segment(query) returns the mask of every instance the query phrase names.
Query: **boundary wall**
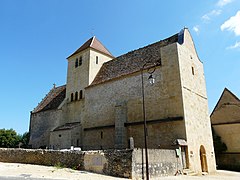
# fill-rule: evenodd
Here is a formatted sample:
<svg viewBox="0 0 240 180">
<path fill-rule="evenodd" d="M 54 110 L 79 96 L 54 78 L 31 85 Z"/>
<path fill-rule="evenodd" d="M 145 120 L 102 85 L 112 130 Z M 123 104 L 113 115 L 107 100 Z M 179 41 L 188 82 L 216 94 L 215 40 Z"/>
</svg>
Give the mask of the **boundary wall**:
<svg viewBox="0 0 240 180">
<path fill-rule="evenodd" d="M 145 174 L 145 164 L 144 149 L 122 150 L 110 150 L 88 151 L 65 151 L 34 149 L 24 149 L 4 148 L 0 148 L 0 162 L 33 164 L 49 166 L 56 166 L 65 167 L 93 172 L 112 176 L 129 178 L 136 179 L 142 179 L 143 174 Z M 149 169 L 150 177 L 173 176 L 178 170 L 182 170 L 181 160 L 176 155 L 175 150 L 155 149 L 148 149 L 149 157 Z"/>
</svg>

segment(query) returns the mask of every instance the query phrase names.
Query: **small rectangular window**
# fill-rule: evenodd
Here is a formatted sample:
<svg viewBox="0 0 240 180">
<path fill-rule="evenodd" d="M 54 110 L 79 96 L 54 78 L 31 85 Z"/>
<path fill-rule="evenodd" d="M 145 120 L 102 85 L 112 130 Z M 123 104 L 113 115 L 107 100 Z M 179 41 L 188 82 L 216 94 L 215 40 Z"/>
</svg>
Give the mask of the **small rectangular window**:
<svg viewBox="0 0 240 180">
<path fill-rule="evenodd" d="M 71 93 L 71 103 L 73 101 L 74 97 L 73 93 Z"/>
<path fill-rule="evenodd" d="M 194 69 L 194 67 L 192 67 L 192 75 L 194 75 L 195 74 Z"/>
</svg>

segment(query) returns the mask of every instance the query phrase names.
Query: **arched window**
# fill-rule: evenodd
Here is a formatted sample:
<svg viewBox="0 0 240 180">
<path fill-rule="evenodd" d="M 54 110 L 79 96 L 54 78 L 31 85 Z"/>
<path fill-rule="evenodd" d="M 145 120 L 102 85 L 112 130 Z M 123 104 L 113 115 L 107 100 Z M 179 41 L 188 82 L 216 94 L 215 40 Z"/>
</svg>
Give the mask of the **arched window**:
<svg viewBox="0 0 240 180">
<path fill-rule="evenodd" d="M 71 93 L 71 103 L 73 101 L 74 97 L 73 93 Z"/>
<path fill-rule="evenodd" d="M 79 59 L 79 66 L 83 65 L 82 64 L 82 56 L 80 56 Z"/>
<path fill-rule="evenodd" d="M 78 92 L 75 92 L 75 100 L 78 100 Z"/>
<path fill-rule="evenodd" d="M 79 67 L 78 66 L 78 58 L 76 58 L 75 63 L 75 68 Z"/>
<path fill-rule="evenodd" d="M 79 99 L 82 99 L 83 97 L 83 92 L 84 91 L 80 90 L 80 94 L 79 97 L 80 95 Z"/>
</svg>

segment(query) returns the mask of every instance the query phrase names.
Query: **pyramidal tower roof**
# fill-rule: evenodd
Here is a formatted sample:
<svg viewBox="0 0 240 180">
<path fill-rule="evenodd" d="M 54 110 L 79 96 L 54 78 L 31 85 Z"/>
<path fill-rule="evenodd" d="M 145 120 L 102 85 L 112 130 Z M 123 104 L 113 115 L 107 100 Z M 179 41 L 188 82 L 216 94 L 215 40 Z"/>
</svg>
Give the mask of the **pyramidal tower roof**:
<svg viewBox="0 0 240 180">
<path fill-rule="evenodd" d="M 114 57 L 106 47 L 94 36 L 92 37 L 88 40 L 79 48 L 72 54 L 67 58 L 67 59 L 84 50 L 88 48 L 91 48 L 96 50 L 104 54 L 114 58 Z"/>
</svg>

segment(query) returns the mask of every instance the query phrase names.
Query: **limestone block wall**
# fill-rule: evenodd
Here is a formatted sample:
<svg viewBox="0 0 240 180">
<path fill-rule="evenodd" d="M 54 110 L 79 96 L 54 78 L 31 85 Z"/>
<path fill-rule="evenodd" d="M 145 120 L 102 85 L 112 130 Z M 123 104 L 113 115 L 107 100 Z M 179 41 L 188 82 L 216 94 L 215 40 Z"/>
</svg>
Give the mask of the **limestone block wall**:
<svg viewBox="0 0 240 180">
<path fill-rule="evenodd" d="M 114 139 L 115 133 L 114 133 L 116 113 L 116 105 L 120 103 L 126 103 L 126 110 L 125 123 L 143 122 L 142 107 L 141 77 L 140 72 L 136 72 L 136 73 L 97 85 L 87 87 L 85 91 L 85 109 L 83 121 L 83 129 L 89 128 L 93 131 L 83 131 L 83 141 L 85 146 L 89 146 L 89 145 L 84 143 L 104 141 L 110 140 L 103 138 L 101 141 L 100 136 L 94 135 L 102 131 L 112 137 L 113 137 L 113 141 L 108 141 L 108 147 L 114 148 Z M 156 80 L 154 85 L 152 86 L 147 82 L 148 73 L 144 72 L 144 77 L 145 99 L 147 120 L 158 120 L 172 117 L 183 116 L 183 106 L 182 102 L 180 78 L 178 64 L 178 60 L 176 44 L 167 46 L 164 50 L 161 50 L 161 54 L 162 66 L 157 67 L 154 73 Z M 168 123 L 159 125 L 156 124 L 149 126 L 149 132 L 150 136 L 154 136 L 154 132 L 156 137 L 149 140 L 150 147 L 154 148 L 158 148 L 158 145 L 169 146 L 177 138 L 181 138 L 185 139 L 185 129 L 184 124 L 179 121 L 179 122 Z M 128 139 L 133 136 L 134 139 L 135 147 L 142 147 L 143 140 L 141 135 L 143 131 L 143 125 L 130 125 L 126 127 L 127 129 L 127 135 L 124 143 L 126 148 L 128 145 Z M 102 126 L 102 130 L 98 129 L 93 128 Z M 169 134 L 168 130 L 174 132 Z M 162 137 L 166 137 L 163 140 Z"/>
<path fill-rule="evenodd" d="M 69 149 L 72 147 L 70 146 L 79 147 L 82 145 L 81 130 L 81 126 L 76 126 L 76 127 L 69 129 L 67 129 L 55 131 L 50 132 L 50 144 L 49 148 L 52 149 L 58 149 L 56 150 L 63 149 Z"/>
<path fill-rule="evenodd" d="M 219 108 L 215 111 L 214 112 L 211 116 L 211 121 L 213 125 L 223 123 L 235 123 L 239 121 L 240 117 L 240 103 L 233 102 L 229 101 L 230 102 L 226 102 L 226 104 L 222 104 L 220 108 Z"/>
<path fill-rule="evenodd" d="M 229 90 L 225 89 L 216 106 L 214 110 L 211 115 L 211 121 L 213 125 L 218 124 L 235 123 L 239 122 L 240 116 L 240 102 L 238 98 L 232 94 Z"/>
<path fill-rule="evenodd" d="M 73 56 L 68 59 L 68 64 L 67 83 L 67 87 L 66 96 L 69 102 L 71 98 L 71 93 L 82 90 L 84 96 L 84 88 L 88 86 L 93 80 L 104 62 L 106 62 L 112 59 L 112 57 L 110 57 L 90 48 L 87 49 Z M 82 59 L 82 64 L 77 67 L 75 67 L 75 63 L 76 59 L 80 60 L 80 56 Z M 95 59 L 97 58 L 98 60 Z"/>
<path fill-rule="evenodd" d="M 227 148 L 227 152 L 230 152 L 237 153 L 237 151 L 240 155 L 240 123 L 238 124 L 227 124 L 217 125 L 213 126 L 214 129 L 218 136 L 220 136 L 222 141 L 226 144 Z"/>
<path fill-rule="evenodd" d="M 45 150 L 37 150 L 15 149 L 0 149 L 0 162 L 19 163 L 37 164 L 39 165 L 56 166 L 54 165 L 60 166 L 89 171 L 118 177 L 122 177 L 134 179 L 142 179 L 142 166 L 144 157 L 141 149 L 125 150 L 117 150 L 95 151 L 69 151 L 61 152 L 63 151 Z M 183 170 L 180 162 L 176 155 L 175 150 L 171 150 L 149 149 L 149 173 L 151 178 L 165 176 L 173 176 L 177 170 Z M 145 169 L 144 172 L 145 175 Z"/>
<path fill-rule="evenodd" d="M 43 146 L 48 147 L 49 145 L 50 131 L 51 131 L 55 128 L 60 125 L 59 122 L 62 118 L 62 111 L 60 110 L 47 110 L 49 111 L 44 111 L 33 114 L 31 114 L 30 121 L 30 132 L 31 132 L 30 136 L 30 140 L 29 144 L 34 148 L 45 147 Z"/>
<path fill-rule="evenodd" d="M 109 149 L 113 149 L 114 147 L 114 136 L 115 132 L 114 131 L 114 127 L 107 127 L 109 128 L 94 129 L 84 130 L 83 128 L 83 144 L 82 148 L 85 150 L 94 150 Z"/>
<path fill-rule="evenodd" d="M 203 171 L 211 172 L 216 170 L 215 163 L 215 158 L 213 146 L 212 137 L 211 127 L 208 109 L 208 103 L 207 98 L 205 81 L 203 67 L 202 63 L 199 59 L 197 54 L 192 40 L 189 31 L 185 30 L 184 35 L 184 43 L 181 45 L 177 44 L 178 51 L 181 80 L 182 91 L 184 111 L 184 117 L 186 129 L 187 137 L 188 148 L 189 162 L 189 168 L 195 171 L 200 173 Z M 206 157 L 205 170 L 202 168 L 200 158 L 200 146 L 204 147 L 205 151 L 202 155 L 202 157 Z"/>
<path fill-rule="evenodd" d="M 63 107 L 62 108 L 62 113 L 63 119 L 62 124 L 74 122 L 81 122 L 83 117 L 84 107 L 84 101 L 86 100 L 82 99 L 81 100 L 70 102 L 65 103 Z"/>
<path fill-rule="evenodd" d="M 112 57 L 107 56 L 93 49 L 90 49 L 89 66 L 89 83 L 90 85 L 99 71 L 104 62 L 106 62 L 112 59 Z M 98 62 L 96 62 L 96 57 L 98 60 Z"/>
<path fill-rule="evenodd" d="M 131 178 L 132 174 L 132 150 L 127 150 L 121 151 L 117 150 L 97 151 L 68 151 L 44 150 L 17 149 L 0 149 L 0 162 L 18 163 L 22 163 L 42 165 L 53 166 L 59 166 L 77 169 L 80 170 L 84 170 L 113 176 L 122 177 L 126 177 Z"/>
<path fill-rule="evenodd" d="M 50 150 L 46 150 L 34 149 L 36 150 L 30 149 L 20 149 L 0 148 L 0 161 L 2 162 L 15 163 L 20 163 L 33 164 L 51 166 L 58 166 L 74 168 L 78 167 L 81 169 L 85 168 L 84 167 L 84 153 L 79 151 L 65 151 L 65 152 Z"/>
<path fill-rule="evenodd" d="M 221 154 L 216 158 L 217 161 L 217 165 L 218 169 L 230 170 L 237 171 L 239 172 L 240 170 L 240 153 L 231 153 L 225 152 Z"/>
<path fill-rule="evenodd" d="M 73 56 L 68 59 L 67 81 L 66 92 L 66 97 L 70 102 L 71 98 L 71 93 L 74 93 L 74 95 L 76 91 L 84 90 L 84 89 L 88 84 L 89 86 L 89 59 L 90 53 L 88 49 L 85 50 Z M 75 68 L 75 62 L 78 57 L 78 59 L 79 61 L 79 58 L 82 57 L 82 65 Z"/>
<path fill-rule="evenodd" d="M 54 131 L 50 132 L 49 143 L 49 148 L 52 149 L 60 150 L 61 149 L 70 149 L 71 145 L 71 130 L 63 130 L 61 131 Z"/>
<path fill-rule="evenodd" d="M 173 176 L 178 170 L 182 171 L 182 166 L 180 158 L 176 156 L 176 154 L 175 150 L 159 149 L 149 149 L 148 152 L 149 165 L 149 169 L 150 179 L 156 177 L 169 176 Z M 132 157 L 132 172 L 133 172 L 132 176 L 136 179 L 142 179 L 142 163 L 143 159 L 145 162 L 145 150 L 143 149 L 134 149 Z M 144 175 L 145 173 L 145 167 L 144 169 Z"/>
<path fill-rule="evenodd" d="M 220 154 L 217 154 L 216 158 L 217 162 L 217 166 L 220 168 L 240 171 L 240 138 L 239 140 L 240 134 L 240 102 L 238 98 L 227 89 L 224 89 L 224 90 L 218 102 L 211 115 L 211 120 L 212 126 L 216 134 L 221 137 L 221 140 L 225 143 L 227 147 L 227 151 Z"/>
</svg>

